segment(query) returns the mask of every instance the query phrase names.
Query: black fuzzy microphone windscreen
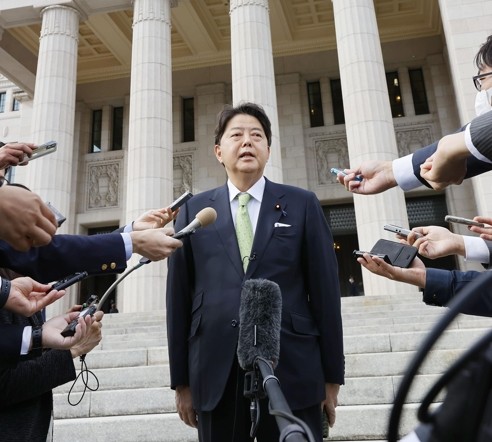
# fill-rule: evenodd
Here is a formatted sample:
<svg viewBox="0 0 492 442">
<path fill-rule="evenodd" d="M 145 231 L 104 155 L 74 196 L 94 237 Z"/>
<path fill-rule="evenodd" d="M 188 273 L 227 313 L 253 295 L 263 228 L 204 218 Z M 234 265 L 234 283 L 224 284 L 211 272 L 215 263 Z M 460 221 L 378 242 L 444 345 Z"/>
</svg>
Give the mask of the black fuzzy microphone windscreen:
<svg viewBox="0 0 492 442">
<path fill-rule="evenodd" d="M 278 362 L 280 350 L 280 339 L 282 304 L 282 299 L 280 289 L 276 283 L 266 279 L 249 279 L 243 285 L 239 314 L 239 336 L 237 352 L 239 364 L 246 371 L 252 371 L 256 357 L 261 357 L 271 362 L 274 369 Z"/>
</svg>

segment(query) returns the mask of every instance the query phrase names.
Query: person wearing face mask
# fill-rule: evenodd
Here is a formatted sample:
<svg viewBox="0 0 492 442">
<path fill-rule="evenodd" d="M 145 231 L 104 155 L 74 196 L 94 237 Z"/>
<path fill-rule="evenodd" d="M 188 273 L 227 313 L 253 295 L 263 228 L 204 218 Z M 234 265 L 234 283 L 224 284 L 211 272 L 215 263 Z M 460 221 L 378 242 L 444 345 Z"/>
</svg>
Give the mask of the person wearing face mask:
<svg viewBox="0 0 492 442">
<path fill-rule="evenodd" d="M 391 161 L 369 160 L 362 162 L 358 167 L 344 170 L 346 176 L 339 174 L 338 181 L 353 193 L 367 195 L 380 193 L 391 188 L 398 186 L 405 191 L 414 189 L 422 185 L 439 190 L 450 184 L 459 184 L 463 180 L 480 174 L 492 170 L 492 163 L 486 160 L 484 156 L 476 155 L 467 155 L 464 161 L 460 160 L 460 164 L 467 167 L 461 167 L 460 176 L 454 176 L 452 181 L 446 181 L 434 182 L 435 176 L 429 172 L 431 163 L 434 159 L 433 155 L 436 151 L 439 143 L 445 144 L 449 142 L 462 144 L 461 137 L 468 126 L 464 126 L 457 133 L 455 138 L 447 139 L 443 142 L 439 140 L 418 150 L 412 154 Z M 477 91 L 475 102 L 476 117 L 481 117 L 492 109 L 492 35 L 482 44 L 473 61 L 478 69 L 478 74 L 472 78 Z M 356 175 L 361 175 L 365 178 L 361 182 L 354 179 Z M 484 133 L 485 128 L 481 127 L 480 132 Z M 479 120 L 474 126 L 478 128 Z"/>
</svg>

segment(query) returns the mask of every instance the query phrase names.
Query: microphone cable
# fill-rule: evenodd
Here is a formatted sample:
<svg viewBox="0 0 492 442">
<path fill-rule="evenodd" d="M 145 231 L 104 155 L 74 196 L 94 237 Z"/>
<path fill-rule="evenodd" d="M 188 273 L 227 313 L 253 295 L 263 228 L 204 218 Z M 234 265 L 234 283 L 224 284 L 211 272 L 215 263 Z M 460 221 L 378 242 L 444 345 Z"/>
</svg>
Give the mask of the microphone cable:
<svg viewBox="0 0 492 442">
<path fill-rule="evenodd" d="M 68 403 L 72 406 L 77 406 L 82 400 L 87 390 L 93 391 L 97 391 L 99 388 L 99 381 L 97 377 L 94 372 L 88 369 L 85 360 L 85 354 L 80 356 L 81 367 L 79 373 L 72 384 L 68 394 Z M 72 391 L 80 378 L 84 386 L 83 390 L 79 399 L 76 403 L 71 401 L 71 395 L 76 392 Z M 89 376 L 92 376 L 96 383 L 95 387 L 89 386 Z"/>
</svg>

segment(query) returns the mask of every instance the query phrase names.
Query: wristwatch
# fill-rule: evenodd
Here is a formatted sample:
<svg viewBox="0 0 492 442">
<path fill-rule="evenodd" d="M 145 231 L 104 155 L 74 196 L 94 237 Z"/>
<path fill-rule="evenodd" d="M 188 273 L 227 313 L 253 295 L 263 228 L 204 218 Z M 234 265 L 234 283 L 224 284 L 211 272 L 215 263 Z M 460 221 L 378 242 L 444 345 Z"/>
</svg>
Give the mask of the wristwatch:
<svg viewBox="0 0 492 442">
<path fill-rule="evenodd" d="M 32 345 L 30 353 L 34 356 L 37 357 L 41 355 L 43 350 L 42 343 L 42 326 L 32 326 Z"/>
</svg>

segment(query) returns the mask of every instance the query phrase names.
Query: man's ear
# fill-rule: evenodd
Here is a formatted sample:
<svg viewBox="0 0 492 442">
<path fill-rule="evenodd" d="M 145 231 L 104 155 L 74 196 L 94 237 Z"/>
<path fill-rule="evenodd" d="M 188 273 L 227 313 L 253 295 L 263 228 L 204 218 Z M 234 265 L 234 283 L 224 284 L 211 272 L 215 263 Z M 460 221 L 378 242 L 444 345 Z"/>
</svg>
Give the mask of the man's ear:
<svg viewBox="0 0 492 442">
<path fill-rule="evenodd" d="M 214 152 L 216 157 L 219 162 L 219 163 L 223 164 L 222 158 L 221 155 L 221 150 L 220 145 L 217 145 L 217 143 L 214 147 Z"/>
</svg>

